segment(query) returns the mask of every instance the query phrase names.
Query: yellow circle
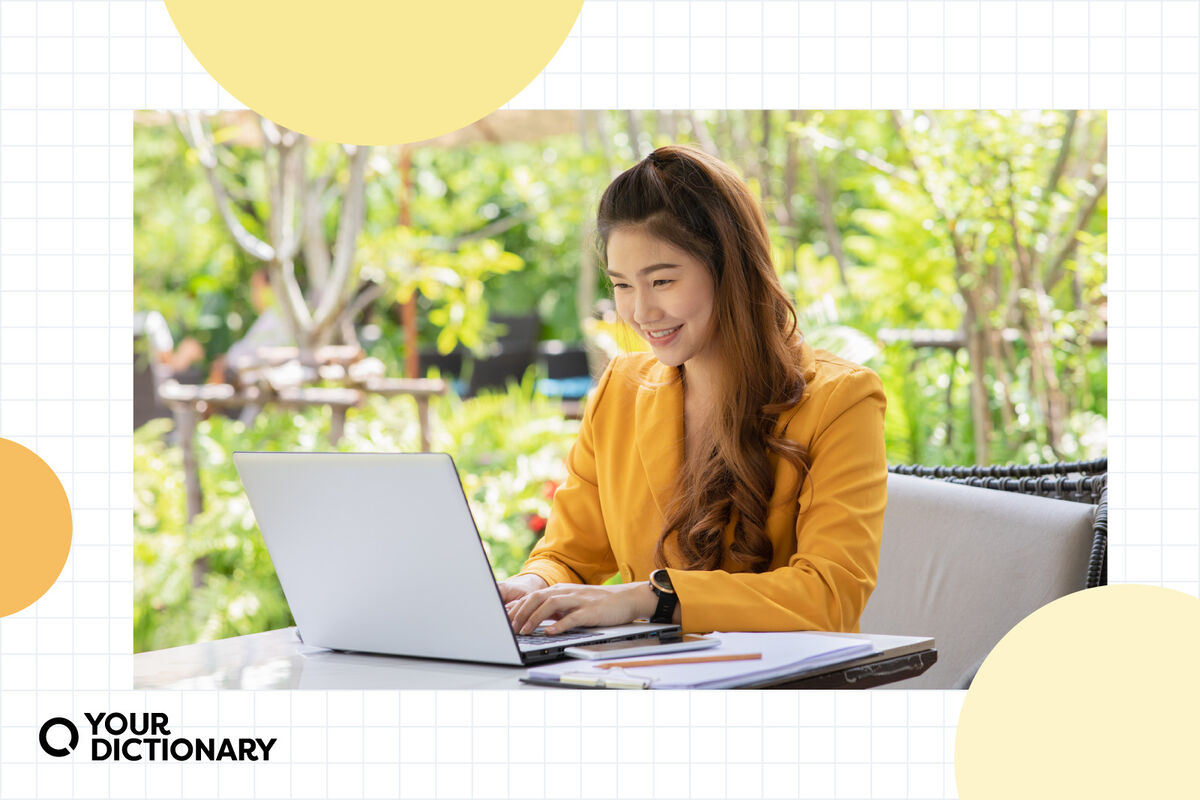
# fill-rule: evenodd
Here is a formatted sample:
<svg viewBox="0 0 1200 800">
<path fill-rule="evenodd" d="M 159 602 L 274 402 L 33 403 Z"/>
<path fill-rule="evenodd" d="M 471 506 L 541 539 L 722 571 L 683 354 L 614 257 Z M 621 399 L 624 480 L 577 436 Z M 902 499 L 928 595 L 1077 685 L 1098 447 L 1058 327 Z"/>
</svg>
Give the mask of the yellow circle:
<svg viewBox="0 0 1200 800">
<path fill-rule="evenodd" d="M 188 48 L 218 83 L 244 104 L 277 123 L 323 140 L 368 145 L 422 140 L 455 130 L 479 119 L 511 99 L 537 75 L 557 52 L 582 8 L 582 0 L 439 0 L 435 2 L 397 2 L 393 0 L 347 0 L 337 3 L 286 0 L 206 0 L 167 0 L 167 8 Z"/>
<path fill-rule="evenodd" d="M 14 613 L 32 604 L 44 594 L 56 580 L 66 562 L 71 540 L 71 513 L 65 492 L 57 477 L 47 464 L 33 452 L 15 442 L 0 438 L 0 617 Z"/>
<path fill-rule="evenodd" d="M 1200 715 L 1200 682 L 1194 679 L 1200 666 L 1200 600 L 1174 590 L 1142 585 L 1118 585 L 1076 592 L 1039 609 L 1012 629 L 986 658 L 964 700 L 958 725 L 955 756 L 957 788 L 962 800 L 1054 799 L 1196 798 L 1195 761 L 1200 739 L 1195 729 Z"/>
</svg>

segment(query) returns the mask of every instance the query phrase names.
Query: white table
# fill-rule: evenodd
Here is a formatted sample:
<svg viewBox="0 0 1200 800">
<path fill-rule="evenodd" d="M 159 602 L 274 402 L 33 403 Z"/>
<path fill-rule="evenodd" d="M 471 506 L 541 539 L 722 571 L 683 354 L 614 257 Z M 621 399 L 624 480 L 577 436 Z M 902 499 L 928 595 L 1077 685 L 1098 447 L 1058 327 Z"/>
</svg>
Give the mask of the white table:
<svg viewBox="0 0 1200 800">
<path fill-rule="evenodd" d="M 299 640 L 295 627 L 134 655 L 134 689 L 219 689 L 418 690 L 543 689 L 520 683 L 527 668 L 461 662 L 339 652 L 306 645 Z M 792 676 L 780 688 L 870 687 L 914 677 L 932 665 L 937 658 L 932 638 L 873 634 L 845 634 L 873 640 L 882 651 L 873 656 Z M 806 680 L 809 686 L 787 685 Z"/>
</svg>

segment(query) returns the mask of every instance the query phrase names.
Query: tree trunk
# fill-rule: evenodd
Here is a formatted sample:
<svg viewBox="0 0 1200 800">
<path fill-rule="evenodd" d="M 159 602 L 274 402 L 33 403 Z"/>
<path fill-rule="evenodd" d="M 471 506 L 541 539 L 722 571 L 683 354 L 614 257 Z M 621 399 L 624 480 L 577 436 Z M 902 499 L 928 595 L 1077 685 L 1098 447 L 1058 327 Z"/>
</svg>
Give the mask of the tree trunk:
<svg viewBox="0 0 1200 800">
<path fill-rule="evenodd" d="M 614 177 L 618 174 L 615 165 L 612 136 L 608 124 L 608 119 L 604 111 L 594 111 L 593 115 L 604 161 L 610 175 Z"/>
<path fill-rule="evenodd" d="M 976 307 L 976 302 L 970 290 L 964 290 L 964 298 L 967 307 L 964 317 L 964 323 L 971 373 L 970 395 L 974 437 L 975 464 L 990 464 L 990 444 L 992 425 L 985 380 L 986 360 L 982 333 L 979 329 L 979 318 Z"/>
<path fill-rule="evenodd" d="M 174 114 L 177 127 L 197 155 L 212 189 L 218 212 L 237 245 L 266 266 L 283 322 L 302 353 L 341 334 L 342 316 L 350 304 L 357 283 L 354 262 L 365 209 L 365 172 L 369 147 L 349 148 L 350 176 L 342 194 L 342 208 L 333 248 L 328 248 L 322 229 L 322 200 L 329 178 L 309 178 L 306 165 L 307 138 L 259 117 L 259 128 L 263 136 L 264 158 L 270 211 L 264 227 L 266 242 L 247 230 L 233 211 L 229 193 L 217 169 L 216 145 L 207 122 L 196 112 Z M 296 277 L 294 261 L 303 240 L 306 256 L 312 256 L 307 299 Z"/>
<path fill-rule="evenodd" d="M 402 318 L 405 346 L 405 372 L 409 378 L 421 378 L 418 336 L 417 301 L 418 292 L 414 290 L 413 294 L 402 307 Z M 409 227 L 411 223 L 412 186 L 411 181 L 411 154 L 407 145 L 401 145 L 399 162 L 400 180 L 400 187 L 398 223 L 404 227 Z"/>
<path fill-rule="evenodd" d="M 687 113 L 693 135 L 701 148 L 703 150 L 711 155 L 718 155 L 718 148 L 706 125 L 699 117 L 694 110 Z"/>
<path fill-rule="evenodd" d="M 1005 369 L 1006 363 L 1003 355 L 1001 342 L 1003 334 L 1002 329 L 993 328 L 989 326 L 985 334 L 988 358 L 993 367 L 995 379 L 1001 384 L 1003 396 L 1000 407 L 1003 430 L 1008 431 L 1013 429 L 1016 415 L 1015 409 L 1011 396 L 1011 386 L 1012 378 Z"/>
<path fill-rule="evenodd" d="M 627 132 L 630 142 L 631 147 L 635 160 L 640 160 L 645 154 L 641 140 L 641 126 L 637 111 L 631 110 L 626 112 Z"/>
<path fill-rule="evenodd" d="M 798 134 L 789 133 L 785 134 L 785 146 L 786 150 L 783 180 L 783 195 L 777 208 L 782 214 L 777 213 L 777 218 L 782 225 L 786 225 L 789 230 L 789 238 L 793 240 L 796 234 L 794 229 L 795 219 L 794 198 L 796 191 L 796 181 L 799 168 L 798 163 Z M 793 111 L 791 117 L 793 122 L 799 122 L 801 112 Z"/>
<path fill-rule="evenodd" d="M 765 196 L 763 164 L 761 159 L 757 154 L 749 132 L 750 118 L 748 112 L 735 112 L 731 111 L 726 114 L 730 121 L 730 135 L 732 140 L 733 148 L 729 158 L 742 166 L 745 178 L 748 182 L 752 180 L 758 182 L 760 186 L 760 191 Z"/>
<path fill-rule="evenodd" d="M 1043 391 L 1038 394 L 1045 421 L 1049 443 L 1055 454 L 1061 453 L 1061 443 L 1066 413 L 1065 402 L 1054 367 L 1053 354 L 1051 349 L 1052 335 L 1048 323 L 1038 309 L 1032 308 L 1027 304 L 1023 318 L 1023 330 L 1029 345 L 1033 376 L 1041 386 Z"/>
<path fill-rule="evenodd" d="M 809 158 L 813 178 L 814 192 L 821 222 L 831 254 L 834 258 L 842 285 L 849 291 L 846 263 L 846 257 L 842 244 L 842 237 L 836 222 L 833 198 L 817 154 L 810 149 Z"/>
</svg>

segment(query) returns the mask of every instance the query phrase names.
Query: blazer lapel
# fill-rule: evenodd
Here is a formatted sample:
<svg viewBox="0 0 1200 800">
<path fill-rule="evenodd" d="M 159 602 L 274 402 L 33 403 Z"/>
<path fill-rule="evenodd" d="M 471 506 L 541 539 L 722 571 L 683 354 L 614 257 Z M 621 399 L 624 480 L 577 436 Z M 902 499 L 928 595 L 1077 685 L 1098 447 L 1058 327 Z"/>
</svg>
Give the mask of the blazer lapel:
<svg viewBox="0 0 1200 800">
<path fill-rule="evenodd" d="M 682 387 L 675 369 L 658 364 L 649 370 L 647 385 L 639 387 L 636 403 L 634 428 L 637 446 L 648 484 L 660 513 L 665 517 L 671 501 L 676 479 L 682 466 L 684 442 L 683 398 Z"/>
</svg>

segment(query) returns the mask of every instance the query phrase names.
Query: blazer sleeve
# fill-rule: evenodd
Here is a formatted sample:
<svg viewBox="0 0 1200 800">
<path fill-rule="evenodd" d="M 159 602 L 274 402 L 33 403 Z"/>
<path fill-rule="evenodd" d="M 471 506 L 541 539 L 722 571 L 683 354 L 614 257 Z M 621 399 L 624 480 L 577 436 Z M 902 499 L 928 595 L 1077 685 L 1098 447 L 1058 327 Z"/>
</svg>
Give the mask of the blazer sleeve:
<svg viewBox="0 0 1200 800">
<path fill-rule="evenodd" d="M 804 479 L 811 491 L 808 508 L 800 507 L 796 524 L 796 551 L 787 566 L 763 573 L 669 570 L 672 582 L 678 594 L 684 631 L 758 631 L 817 630 L 857 632 L 859 617 L 876 582 L 887 487 L 887 468 L 883 427 L 885 404 L 881 381 L 875 373 L 865 368 L 847 374 L 835 386 L 821 414 L 809 450 L 811 468 Z"/>
<path fill-rule="evenodd" d="M 619 357 L 609 364 L 587 404 L 579 434 L 567 457 L 568 476 L 564 484 L 556 491 L 544 535 L 534 547 L 519 574 L 536 574 L 552 585 L 556 583 L 602 583 L 617 572 L 616 559 L 611 549 L 600 503 L 593 432 L 595 420 Z"/>
</svg>

